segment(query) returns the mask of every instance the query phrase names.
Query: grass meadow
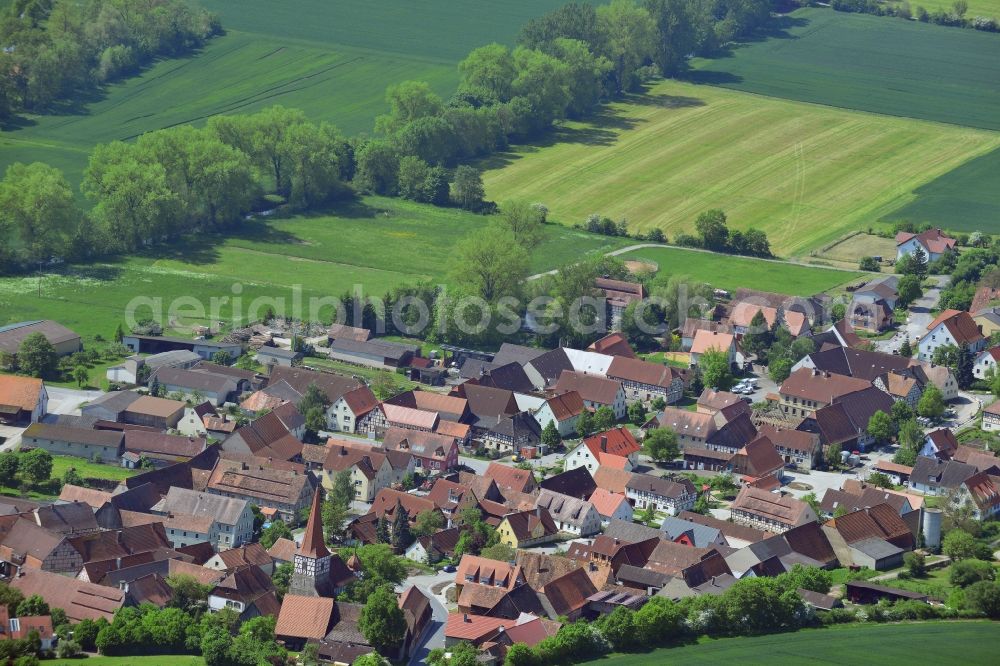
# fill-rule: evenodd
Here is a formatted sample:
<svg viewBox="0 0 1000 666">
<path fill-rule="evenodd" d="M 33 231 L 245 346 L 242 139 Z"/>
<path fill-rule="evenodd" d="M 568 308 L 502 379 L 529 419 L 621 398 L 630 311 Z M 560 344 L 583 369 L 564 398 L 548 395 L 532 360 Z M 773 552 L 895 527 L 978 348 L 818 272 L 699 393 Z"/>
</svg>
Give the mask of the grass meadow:
<svg viewBox="0 0 1000 666">
<path fill-rule="evenodd" d="M 731 291 L 743 287 L 800 296 L 808 296 L 833 289 L 850 282 L 856 281 L 864 274 L 853 271 L 823 268 L 710 253 L 674 247 L 639 248 L 622 255 L 621 259 L 654 262 L 658 267 L 659 272 L 674 275 L 683 275 Z"/>
<path fill-rule="evenodd" d="M 586 663 L 591 666 L 606 663 L 618 666 L 637 666 L 654 663 L 673 663 L 714 665 L 726 663 L 757 664 L 798 666 L 802 664 L 878 664 L 882 666 L 908 666 L 913 663 L 968 664 L 993 662 L 996 642 L 1000 637 L 1000 624 L 984 621 L 939 622 L 878 625 L 844 625 L 757 637 L 747 637 L 704 640 L 696 644 L 637 654 L 616 654 Z"/>
<path fill-rule="evenodd" d="M 845 110 L 683 82 L 665 81 L 653 85 L 645 94 L 609 105 L 602 115 L 585 122 L 567 122 L 546 146 L 522 146 L 484 162 L 487 194 L 492 199 L 522 198 L 545 203 L 560 222 L 584 221 L 591 212 L 627 220 L 632 229 L 662 228 L 669 235 L 692 231 L 696 215 L 712 207 L 726 210 L 731 228 L 757 227 L 767 232 L 774 252 L 782 256 L 802 255 L 873 222 L 911 200 L 915 189 L 1000 146 L 1000 134 L 983 130 Z"/>
<path fill-rule="evenodd" d="M 394 199 L 370 197 L 323 214 L 249 222 L 242 231 L 225 236 L 206 236 L 155 249 L 155 256 L 138 255 L 87 266 L 69 266 L 45 274 L 0 279 L 0 325 L 16 321 L 53 318 L 89 338 L 98 334 L 110 339 L 129 302 L 137 296 L 162 298 L 164 315 L 169 303 L 183 296 L 194 296 L 207 306 L 210 298 L 241 298 L 244 317 L 256 299 L 284 298 L 286 303 L 294 302 L 293 288 L 298 285 L 304 303 L 311 297 L 338 297 L 360 284 L 365 295 L 381 296 L 396 286 L 431 281 L 446 284 L 452 261 L 450 251 L 456 240 L 491 222 L 488 218 L 455 209 L 445 209 Z M 597 235 L 554 224 L 544 226 L 545 237 L 532 256 L 531 272 L 547 271 L 590 254 L 602 254 L 628 244 L 630 240 Z M 232 301 L 220 302 L 219 313 L 225 320 L 233 320 Z M 180 312 L 175 318 L 195 324 L 199 319 Z M 333 310 L 326 308 L 318 314 L 329 320 Z M 239 284 L 239 294 L 234 293 L 233 284 Z M 143 307 L 139 315 L 151 312 Z"/>
</svg>

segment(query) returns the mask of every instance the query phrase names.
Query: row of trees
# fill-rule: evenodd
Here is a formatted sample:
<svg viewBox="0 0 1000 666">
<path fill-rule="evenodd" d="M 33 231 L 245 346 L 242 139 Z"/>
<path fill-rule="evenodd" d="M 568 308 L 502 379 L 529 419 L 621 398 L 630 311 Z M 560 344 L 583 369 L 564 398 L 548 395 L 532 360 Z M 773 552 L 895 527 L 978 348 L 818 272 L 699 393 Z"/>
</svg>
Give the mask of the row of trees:
<svg viewBox="0 0 1000 666">
<path fill-rule="evenodd" d="M 36 113 L 52 110 L 58 103 L 91 91 L 101 84 L 134 74 L 156 56 L 176 56 L 200 47 L 208 39 L 221 31 L 218 17 L 181 0 L 88 0 L 82 3 L 71 0 L 14 0 L 0 15 L 0 83 L 0 124 L 21 110 Z"/>
<path fill-rule="evenodd" d="M 767 258 L 772 256 L 766 232 L 751 227 L 745 231 L 730 230 L 727 225 L 727 218 L 723 210 L 713 209 L 700 214 L 695 222 L 696 236 L 681 233 L 674 239 L 677 245 L 702 248 L 712 251 Z"/>
<path fill-rule="evenodd" d="M 967 16 L 968 4 L 965 0 L 955 0 L 949 9 L 938 9 L 930 11 L 920 5 L 911 9 L 910 3 L 905 0 L 899 3 L 882 3 L 877 0 L 832 0 L 830 6 L 836 11 L 870 14 L 880 16 L 892 16 L 906 20 L 914 20 L 942 25 L 968 28 L 990 32 L 1000 32 L 1000 22 L 994 17 L 977 15 L 971 17 Z"/>
</svg>

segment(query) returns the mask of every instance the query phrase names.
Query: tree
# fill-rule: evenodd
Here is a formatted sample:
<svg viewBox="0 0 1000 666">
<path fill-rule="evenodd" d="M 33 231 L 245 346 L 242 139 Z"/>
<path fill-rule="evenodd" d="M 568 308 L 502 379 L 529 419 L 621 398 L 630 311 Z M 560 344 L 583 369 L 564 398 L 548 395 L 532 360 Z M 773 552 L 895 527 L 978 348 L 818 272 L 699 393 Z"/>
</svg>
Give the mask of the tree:
<svg viewBox="0 0 1000 666">
<path fill-rule="evenodd" d="M 19 466 L 19 457 L 17 453 L 13 451 L 7 451 L 0 454 L 0 485 L 9 486 L 14 482 Z"/>
<path fill-rule="evenodd" d="M 728 352 L 715 349 L 709 349 L 701 354 L 698 359 L 698 366 L 701 371 L 705 385 L 716 390 L 727 390 L 732 386 L 733 378 Z"/>
<path fill-rule="evenodd" d="M 73 378 L 81 389 L 88 385 L 90 378 L 89 369 L 81 365 L 76 367 L 73 372 Z"/>
<path fill-rule="evenodd" d="M 819 500 L 814 492 L 810 492 L 802 496 L 801 501 L 802 501 L 809 505 L 817 516 L 821 515 L 820 503 Z"/>
<path fill-rule="evenodd" d="M 17 359 L 18 365 L 21 371 L 34 377 L 47 378 L 54 376 L 58 365 L 58 355 L 54 347 L 42 333 L 32 333 L 24 338 L 18 348 Z"/>
<path fill-rule="evenodd" d="M 963 342 L 959 347 L 957 357 L 955 370 L 956 378 L 959 388 L 963 389 L 967 389 L 972 385 L 975 380 L 973 371 L 975 359 L 967 343 Z"/>
<path fill-rule="evenodd" d="M 32 449 L 32 450 L 22 453 L 19 465 L 21 472 L 36 484 L 41 483 L 48 480 L 51 476 L 53 461 L 51 454 L 47 451 L 43 449 Z"/>
<path fill-rule="evenodd" d="M 841 445 L 837 443 L 834 443 L 827 446 L 825 453 L 825 459 L 828 467 L 833 468 L 838 468 L 842 463 L 842 449 Z"/>
<path fill-rule="evenodd" d="M 499 225 L 508 231 L 516 242 L 529 251 L 538 245 L 541 240 L 542 230 L 542 217 L 539 211 L 524 201 L 507 201 L 500 207 Z"/>
<path fill-rule="evenodd" d="M 445 527 L 445 521 L 443 515 L 438 511 L 426 510 L 417 514 L 413 529 L 413 534 L 417 536 L 431 536 Z"/>
<path fill-rule="evenodd" d="M 678 445 L 677 436 L 673 430 L 665 428 L 656 428 L 649 431 L 643 441 L 643 451 L 655 461 L 668 461 L 673 460 L 680 455 L 680 449 Z"/>
<path fill-rule="evenodd" d="M 960 529 L 953 529 L 946 534 L 942 544 L 942 552 L 951 559 L 956 562 L 966 559 L 974 558 L 976 553 L 976 544 L 972 535 L 965 531 Z"/>
<path fill-rule="evenodd" d="M 902 423 L 913 419 L 914 415 L 913 411 L 907 402 L 900 400 L 893 403 L 890 411 L 890 415 L 894 429 L 898 431 Z"/>
<path fill-rule="evenodd" d="M 952 585 L 964 588 L 980 581 L 993 581 L 996 576 L 995 570 L 991 563 L 985 561 L 973 559 L 964 559 L 954 563 L 951 567 L 949 578 Z"/>
<path fill-rule="evenodd" d="M 260 539 L 260 544 L 265 548 L 270 548 L 279 538 L 294 539 L 291 530 L 282 519 L 276 519 L 267 527 L 263 530 Z"/>
<path fill-rule="evenodd" d="M 701 239 L 702 245 L 705 249 L 722 252 L 728 249 L 729 239 L 729 232 L 725 213 L 717 209 L 713 209 L 700 214 L 696 220 L 695 227 Z"/>
<path fill-rule="evenodd" d="M 516 643 L 509 647 L 504 662 L 504 666 L 541 666 L 541 659 L 534 649 L 523 643 Z"/>
<path fill-rule="evenodd" d="M 293 567 L 291 562 L 285 562 L 275 567 L 272 577 L 272 581 L 278 594 L 279 600 L 287 593 L 293 572 Z"/>
<path fill-rule="evenodd" d="M 577 420 L 577 434 L 581 437 L 586 437 L 593 433 L 595 430 L 593 419 L 593 412 L 585 408 Z"/>
<path fill-rule="evenodd" d="M 408 123 L 421 118 L 438 116 L 443 112 L 444 105 L 440 97 L 432 91 L 428 83 L 421 81 L 406 81 L 390 86 L 386 91 L 386 101 L 390 107 L 390 114 L 376 118 L 376 131 L 388 134 L 399 129 Z"/>
<path fill-rule="evenodd" d="M 456 169 L 452 190 L 452 196 L 456 204 L 466 210 L 477 211 L 482 208 L 485 191 L 480 172 L 472 166 L 462 165 Z"/>
<path fill-rule="evenodd" d="M 748 329 L 743 335 L 741 343 L 744 351 L 755 355 L 759 358 L 764 358 L 773 341 L 772 337 L 762 310 L 759 308 L 752 318 Z"/>
<path fill-rule="evenodd" d="M 384 652 L 395 649 L 403 639 L 406 629 L 406 621 L 395 595 L 390 587 L 380 587 L 369 596 L 361 612 L 358 622 L 358 627 L 368 641 L 377 651 Z"/>
<path fill-rule="evenodd" d="M 35 594 L 28 597 L 19 603 L 15 612 L 17 617 L 34 616 L 40 616 L 49 615 L 50 611 L 50 607 L 40 595 Z"/>
<path fill-rule="evenodd" d="M 555 424 L 555 420 L 550 420 L 543 429 L 541 435 L 541 443 L 547 452 L 551 452 L 559 448 L 562 442 L 562 438 Z"/>
<path fill-rule="evenodd" d="M 628 419 L 634 426 L 640 426 L 644 424 L 646 420 L 646 411 L 641 401 L 638 400 L 629 405 L 628 410 Z"/>
<path fill-rule="evenodd" d="M 768 365 L 768 374 L 772 381 L 778 384 L 782 383 L 790 376 L 793 363 L 791 359 L 786 356 L 781 356 L 771 359 Z"/>
<path fill-rule="evenodd" d="M 615 415 L 612 409 L 608 405 L 603 405 L 594 412 L 593 423 L 594 432 L 604 432 L 613 428 L 615 423 Z"/>
<path fill-rule="evenodd" d="M 893 489 L 893 483 L 887 475 L 879 472 L 871 472 L 866 481 L 871 485 L 878 488 Z"/>
<path fill-rule="evenodd" d="M 599 45 L 600 53 L 611 63 L 615 92 L 622 93 L 635 88 L 639 82 L 637 71 L 653 54 L 657 33 L 655 24 L 647 11 L 630 0 L 613 0 L 610 4 L 597 7 L 597 25 L 602 38 Z"/>
<path fill-rule="evenodd" d="M 870 418 L 867 427 L 867 432 L 879 442 L 888 442 L 893 433 L 893 425 L 889 414 L 881 410 L 877 410 Z"/>
<path fill-rule="evenodd" d="M 897 299 L 897 307 L 906 307 L 923 295 L 920 277 L 913 275 L 904 275 L 899 280 L 897 287 L 898 298 Z"/>
<path fill-rule="evenodd" d="M 983 581 L 973 584 L 964 590 L 966 603 L 969 608 L 986 616 L 992 619 L 1000 618 L 1000 586 L 996 582 Z"/>
<path fill-rule="evenodd" d="M 427 187 L 431 166 L 417 156 L 404 156 L 399 163 L 398 188 L 400 196 L 410 200 L 425 202 L 430 200 Z"/>
<path fill-rule="evenodd" d="M 454 250 L 455 262 L 452 270 L 455 280 L 466 287 L 472 294 L 481 298 L 488 304 L 494 304 L 501 298 L 507 296 L 515 296 L 519 293 L 528 269 L 528 254 L 524 248 L 514 241 L 509 233 L 496 228 L 486 228 L 469 235 L 457 243 Z"/>
<path fill-rule="evenodd" d="M 353 183 L 362 190 L 378 194 L 391 195 L 397 191 L 399 174 L 400 160 L 396 147 L 390 141 L 376 140 L 371 140 L 364 143 L 357 152 L 357 166 Z"/>
<path fill-rule="evenodd" d="M 324 532 L 328 540 L 334 539 L 338 539 L 344 534 L 344 524 L 347 518 L 349 506 L 339 502 L 327 500 L 322 503 L 321 512 L 321 516 Z"/>
<path fill-rule="evenodd" d="M 923 578 L 926 574 L 926 557 L 921 553 L 915 552 L 909 552 L 904 555 L 904 563 L 910 575 L 915 578 Z"/>
<path fill-rule="evenodd" d="M 355 492 L 350 469 L 339 470 L 334 476 L 333 485 L 328 497 L 329 501 L 345 508 L 349 507 L 355 498 Z"/>
<path fill-rule="evenodd" d="M 375 651 L 367 654 L 362 655 L 353 661 L 352 666 L 389 666 L 389 662 Z M 309 666 L 309 664 L 305 662 L 304 666 Z M 307 648 L 311 645 L 315 644 L 308 644 Z"/>
<path fill-rule="evenodd" d="M 933 384 L 929 384 L 925 387 L 917 405 L 917 413 L 926 418 L 936 419 L 943 415 L 945 409 L 945 405 L 941 391 Z"/>
<path fill-rule="evenodd" d="M 80 214 L 74 200 L 73 191 L 60 170 L 39 162 L 30 164 L 14 163 L 9 166 L 0 185 L 0 231 L 6 230 L 9 242 L 20 249 L 19 254 L 24 263 L 31 265 L 47 261 L 60 253 L 65 247 L 69 234 L 78 226 Z"/>
<path fill-rule="evenodd" d="M 863 256 L 859 262 L 859 270 L 866 271 L 878 272 L 881 268 L 879 261 L 874 256 Z"/>
<path fill-rule="evenodd" d="M 514 561 L 516 554 L 516 550 L 506 544 L 499 542 L 491 546 L 484 547 L 480 552 L 481 557 L 505 562 Z"/>
<path fill-rule="evenodd" d="M 200 584 L 193 576 L 185 574 L 175 574 L 167 577 L 166 582 L 172 589 L 172 597 L 169 606 L 187 611 L 191 611 L 205 603 L 212 586 Z"/>
<path fill-rule="evenodd" d="M 461 86 L 466 89 L 483 91 L 492 102 L 505 102 L 511 98 L 516 71 L 512 54 L 507 47 L 494 43 L 473 50 L 459 65 L 459 71 L 461 78 Z"/>
<path fill-rule="evenodd" d="M 899 355 L 907 358 L 912 357 L 913 351 L 909 339 L 904 339 L 900 346 L 899 351 Z"/>
</svg>

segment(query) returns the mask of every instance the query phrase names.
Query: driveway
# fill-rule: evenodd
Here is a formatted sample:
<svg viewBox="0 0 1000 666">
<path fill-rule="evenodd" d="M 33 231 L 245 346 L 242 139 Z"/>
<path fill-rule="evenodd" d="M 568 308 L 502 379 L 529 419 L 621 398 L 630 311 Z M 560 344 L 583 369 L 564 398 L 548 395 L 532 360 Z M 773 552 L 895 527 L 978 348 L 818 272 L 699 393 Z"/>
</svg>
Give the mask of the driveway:
<svg viewBox="0 0 1000 666">
<path fill-rule="evenodd" d="M 935 285 L 927 289 L 922 296 L 910 305 L 906 322 L 898 328 L 896 335 L 887 340 L 876 341 L 875 346 L 877 351 L 889 353 L 897 352 L 904 339 L 908 339 L 913 344 L 926 333 L 927 327 L 933 319 L 931 312 L 940 300 L 941 288 L 946 285 L 949 279 L 947 276 L 934 276 Z"/>
<path fill-rule="evenodd" d="M 474 470 L 477 474 L 481 475 L 485 473 L 491 461 L 489 461 L 459 455 L 459 463 L 467 466 Z M 508 460 L 509 462 L 509 455 Z"/>
<path fill-rule="evenodd" d="M 429 627 L 425 632 L 419 647 L 415 649 L 409 662 L 410 666 L 417 666 L 426 662 L 427 655 L 431 650 L 445 647 L 445 638 L 444 633 L 448 614 L 444 592 L 450 584 L 441 590 L 442 594 L 435 594 L 432 588 L 445 583 L 453 583 L 455 574 L 451 573 L 440 572 L 434 575 L 423 575 L 410 577 L 397 587 L 397 592 L 403 592 L 410 584 L 414 585 L 429 598 L 432 608 L 432 620 Z"/>
<path fill-rule="evenodd" d="M 79 415 L 81 404 L 92 401 L 105 394 L 101 391 L 90 391 L 68 388 L 45 386 L 49 397 L 47 414 L 60 415 Z M 0 437 L 6 438 L 4 442 L 0 447 L 0 451 L 13 450 L 19 447 L 24 428 L 18 428 L 7 426 L 0 426 Z"/>
</svg>

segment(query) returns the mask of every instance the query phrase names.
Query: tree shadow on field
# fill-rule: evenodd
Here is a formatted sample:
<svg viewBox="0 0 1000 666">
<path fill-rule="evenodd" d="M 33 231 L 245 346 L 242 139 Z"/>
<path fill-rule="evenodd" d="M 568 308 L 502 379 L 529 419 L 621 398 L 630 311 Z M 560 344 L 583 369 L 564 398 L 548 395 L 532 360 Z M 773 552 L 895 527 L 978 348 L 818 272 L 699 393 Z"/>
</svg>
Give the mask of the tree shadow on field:
<svg viewBox="0 0 1000 666">
<path fill-rule="evenodd" d="M 370 205 L 355 194 L 349 198 L 331 203 L 323 207 L 308 211 L 303 211 L 292 214 L 294 217 L 307 218 L 328 217 L 332 216 L 350 219 L 373 219 L 385 213 L 385 209 Z M 293 238 L 292 242 L 302 242 L 290 234 Z"/>
<path fill-rule="evenodd" d="M 721 85 L 741 83 L 744 79 L 742 76 L 729 72 L 716 70 L 691 70 L 685 75 L 685 80 L 691 83 L 702 85 Z"/>
<path fill-rule="evenodd" d="M 174 260 L 197 265 L 203 265 L 216 263 L 221 259 L 217 246 L 222 244 L 227 236 L 220 234 L 207 234 L 201 235 L 193 234 L 192 236 L 183 238 L 135 253 L 137 256 L 155 261 L 165 259 Z"/>
<path fill-rule="evenodd" d="M 123 271 L 120 266 L 103 264 L 99 265 L 76 265 L 61 271 L 53 271 L 75 279 L 90 280 L 105 282 L 112 282 L 118 280 L 121 276 Z"/>
</svg>

